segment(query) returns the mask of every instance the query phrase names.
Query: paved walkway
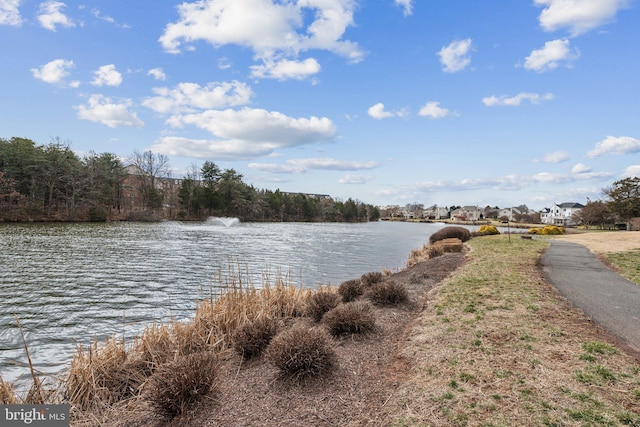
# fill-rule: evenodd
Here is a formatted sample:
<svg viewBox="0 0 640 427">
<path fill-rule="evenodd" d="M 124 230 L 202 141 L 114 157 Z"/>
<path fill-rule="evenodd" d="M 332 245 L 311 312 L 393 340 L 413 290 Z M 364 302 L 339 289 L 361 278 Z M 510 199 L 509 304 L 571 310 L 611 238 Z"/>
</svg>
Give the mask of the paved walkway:
<svg viewBox="0 0 640 427">
<path fill-rule="evenodd" d="M 640 352 L 640 285 L 631 282 L 606 267 L 592 252 L 582 245 L 562 241 L 552 240 L 551 245 L 545 252 L 542 261 L 546 279 L 558 289 L 563 295 L 592 319 L 605 329 L 623 341 L 629 346 Z"/>
</svg>

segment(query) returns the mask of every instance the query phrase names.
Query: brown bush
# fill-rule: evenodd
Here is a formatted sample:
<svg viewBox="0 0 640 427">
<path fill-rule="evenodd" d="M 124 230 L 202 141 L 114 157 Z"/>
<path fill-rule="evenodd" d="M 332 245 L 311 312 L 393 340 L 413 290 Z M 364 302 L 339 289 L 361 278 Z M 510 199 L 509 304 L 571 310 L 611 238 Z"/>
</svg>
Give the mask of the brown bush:
<svg viewBox="0 0 640 427">
<path fill-rule="evenodd" d="M 369 302 L 357 301 L 340 305 L 327 313 L 323 320 L 326 324 L 330 333 L 335 336 L 346 334 L 363 334 L 371 331 L 375 329 L 375 317 L 372 306 Z"/>
<path fill-rule="evenodd" d="M 449 238 L 459 238 L 463 243 L 471 239 L 471 232 L 467 229 L 463 227 L 457 226 L 450 226 L 442 229 L 432 234 L 429 239 L 430 243 L 432 244 L 438 241 Z"/>
<path fill-rule="evenodd" d="M 384 276 L 382 272 L 369 272 L 361 276 L 361 284 L 368 287 L 383 280 Z"/>
<path fill-rule="evenodd" d="M 408 292 L 404 284 L 393 281 L 388 281 L 384 282 L 380 282 L 373 285 L 369 291 L 368 295 L 372 302 L 377 305 L 396 305 L 409 301 Z"/>
<path fill-rule="evenodd" d="M 277 322 L 273 319 L 265 318 L 261 318 L 252 322 L 244 324 L 235 331 L 232 337 L 233 348 L 246 360 L 250 359 L 261 354 L 268 345 L 277 332 Z"/>
<path fill-rule="evenodd" d="M 219 367 L 217 358 L 213 352 L 201 352 L 179 357 L 176 361 L 160 366 L 156 372 L 151 376 L 145 390 L 145 396 L 151 406 L 161 415 L 167 418 L 171 418 L 183 414 L 197 402 L 216 388 L 216 379 Z"/>
<path fill-rule="evenodd" d="M 298 325 L 284 331 L 275 336 L 269 345 L 265 353 L 267 360 L 278 369 L 284 377 L 299 380 L 328 374 L 336 364 L 336 357 L 330 336 L 324 330 L 317 328 L 310 328 Z"/>
<path fill-rule="evenodd" d="M 344 282 L 340 284 L 338 288 L 338 292 L 341 296 L 343 302 L 349 302 L 353 301 L 363 294 L 364 292 L 363 286 L 360 279 L 352 279 Z"/>
<path fill-rule="evenodd" d="M 317 322 L 320 321 L 325 313 L 334 308 L 340 303 L 340 295 L 330 288 L 321 288 L 311 295 L 307 304 L 306 313 Z"/>
</svg>

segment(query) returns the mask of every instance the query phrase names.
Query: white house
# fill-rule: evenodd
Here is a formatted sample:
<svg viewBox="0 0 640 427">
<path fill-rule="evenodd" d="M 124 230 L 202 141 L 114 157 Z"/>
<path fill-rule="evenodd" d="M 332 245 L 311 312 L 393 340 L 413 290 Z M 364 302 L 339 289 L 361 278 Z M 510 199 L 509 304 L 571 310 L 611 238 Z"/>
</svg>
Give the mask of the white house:
<svg viewBox="0 0 640 427">
<path fill-rule="evenodd" d="M 582 209 L 584 205 L 574 202 L 567 202 L 559 204 L 555 203 L 549 209 L 545 208 L 541 213 L 541 223 L 546 224 L 564 226 L 572 225 L 576 224 L 572 217 Z"/>
</svg>

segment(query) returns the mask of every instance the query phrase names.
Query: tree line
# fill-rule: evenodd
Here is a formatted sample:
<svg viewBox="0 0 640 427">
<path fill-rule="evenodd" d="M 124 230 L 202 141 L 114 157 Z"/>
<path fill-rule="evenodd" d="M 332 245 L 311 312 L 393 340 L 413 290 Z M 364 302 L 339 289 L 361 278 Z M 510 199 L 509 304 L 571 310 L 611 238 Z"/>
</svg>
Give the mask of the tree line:
<svg viewBox="0 0 640 427">
<path fill-rule="evenodd" d="M 136 151 L 124 162 L 117 155 L 110 153 L 91 153 L 81 158 L 70 149 L 69 144 L 54 138 L 48 145 L 38 145 L 30 139 L 13 137 L 9 139 L 0 138 L 0 221 L 74 221 L 203 219 L 209 216 L 233 216 L 245 221 L 322 221 L 357 222 L 377 220 L 380 214 L 376 207 L 351 199 L 344 201 L 325 196 L 256 189 L 243 181 L 243 175 L 232 169 L 221 170 L 214 162 L 207 161 L 200 167 L 194 165 L 184 178 L 171 178 L 168 156 L 149 151 L 141 152 Z"/>
</svg>

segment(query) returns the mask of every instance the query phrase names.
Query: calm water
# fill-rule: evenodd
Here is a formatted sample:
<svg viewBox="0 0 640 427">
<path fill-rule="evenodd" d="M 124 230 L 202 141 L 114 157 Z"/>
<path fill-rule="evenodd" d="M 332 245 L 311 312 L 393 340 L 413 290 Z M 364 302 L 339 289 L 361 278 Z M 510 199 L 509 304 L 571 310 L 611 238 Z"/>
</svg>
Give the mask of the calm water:
<svg viewBox="0 0 640 427">
<path fill-rule="evenodd" d="M 231 221 L 230 225 L 212 219 L 203 223 L 162 223 L 68 224 L 0 225 L 0 374 L 8 381 L 28 373 L 24 351 L 14 315 L 18 317 L 23 327 L 32 359 L 37 369 L 49 373 L 58 371 L 68 363 L 77 342 L 84 343 L 114 335 L 137 335 L 148 323 L 175 318 L 180 319 L 192 316 L 198 299 L 226 281 L 231 269 L 241 270 L 245 280 L 259 287 L 267 276 L 272 279 L 280 272 L 289 275 L 293 283 L 313 287 L 319 284 L 336 284 L 369 272 L 403 267 L 411 251 L 427 242 L 429 235 L 442 227 L 438 225 L 405 223 L 329 224 L 283 223 L 256 224 Z"/>
</svg>

